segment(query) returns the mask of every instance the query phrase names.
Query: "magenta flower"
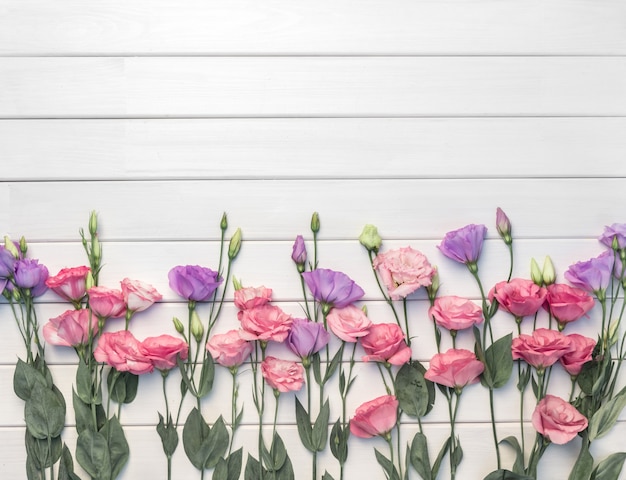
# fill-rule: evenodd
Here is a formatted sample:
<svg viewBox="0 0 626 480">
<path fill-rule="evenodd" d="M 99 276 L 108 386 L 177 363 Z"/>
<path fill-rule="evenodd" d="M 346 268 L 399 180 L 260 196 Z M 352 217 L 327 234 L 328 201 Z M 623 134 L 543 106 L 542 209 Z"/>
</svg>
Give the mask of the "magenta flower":
<svg viewBox="0 0 626 480">
<path fill-rule="evenodd" d="M 586 261 L 578 262 L 570 266 L 563 276 L 575 286 L 589 292 L 597 293 L 605 290 L 608 286 L 613 270 L 613 262 L 614 264 L 613 252 L 606 251 L 596 257 Z"/>
<path fill-rule="evenodd" d="M 317 352 L 327 345 L 330 339 L 330 334 L 324 328 L 323 324 L 310 321 L 306 319 L 294 318 L 287 339 L 287 344 L 293 353 L 304 359 Z"/>
<path fill-rule="evenodd" d="M 49 274 L 47 267 L 43 264 L 39 264 L 37 259 L 20 259 L 15 262 L 15 267 L 14 280 L 17 287 L 30 290 L 33 297 L 41 295 L 48 289 L 45 283 Z"/>
<path fill-rule="evenodd" d="M 327 314 L 331 307 L 342 308 L 362 298 L 364 294 L 362 288 L 346 275 L 344 273 L 335 271 L 328 269 L 318 269 L 301 274 L 307 286 L 315 299 L 323 304 Z"/>
<path fill-rule="evenodd" d="M 168 276 L 170 288 L 183 298 L 196 302 L 207 300 L 221 284 L 223 280 L 220 278 L 218 273 L 208 268 L 196 265 L 174 266 L 169 272 Z"/>
<path fill-rule="evenodd" d="M 447 233 L 441 243 L 437 248 L 447 257 L 458 262 L 466 264 L 475 264 L 480 255 L 487 229 L 485 225 L 471 224 L 456 230 Z"/>
<path fill-rule="evenodd" d="M 305 244 L 302 235 L 298 235 L 293 245 L 292 251 L 292 255 L 291 257 L 295 264 L 300 268 L 304 266 L 306 262 L 307 257 L 307 253 Z"/>
<path fill-rule="evenodd" d="M 597 239 L 602 243 L 610 248 L 614 247 L 613 246 L 613 241 L 616 240 L 618 249 L 624 249 L 626 246 L 626 224 L 621 224 L 615 223 L 610 226 L 606 226 L 602 235 Z"/>
</svg>

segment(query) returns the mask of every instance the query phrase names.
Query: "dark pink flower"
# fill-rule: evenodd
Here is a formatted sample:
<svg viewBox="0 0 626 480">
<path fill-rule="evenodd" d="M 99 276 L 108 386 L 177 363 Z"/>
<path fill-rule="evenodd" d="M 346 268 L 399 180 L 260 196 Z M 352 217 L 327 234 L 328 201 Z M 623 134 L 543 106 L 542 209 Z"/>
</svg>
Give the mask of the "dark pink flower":
<svg viewBox="0 0 626 480">
<path fill-rule="evenodd" d="M 508 282 L 504 281 L 496 284 L 489 293 L 489 300 L 496 299 L 502 309 L 519 318 L 535 314 L 541 307 L 545 300 L 547 292 L 546 289 L 538 286 L 532 280 L 519 278 L 514 278 Z"/>
<path fill-rule="evenodd" d="M 57 275 L 48 277 L 45 284 L 58 295 L 68 301 L 74 303 L 78 303 L 85 296 L 86 290 L 85 280 L 91 269 L 86 266 L 81 266 L 61 269 Z"/>
<path fill-rule="evenodd" d="M 366 355 L 362 357 L 363 361 L 386 362 L 393 365 L 401 365 L 409 361 L 412 353 L 410 348 L 406 343 L 404 334 L 402 330 L 397 324 L 389 323 L 383 323 L 381 324 L 374 324 L 370 326 L 368 334 L 361 338 L 361 345 L 365 351 Z"/>
<path fill-rule="evenodd" d="M 593 308 L 595 301 L 593 297 L 583 290 L 566 284 L 552 284 L 547 287 L 546 306 L 553 317 L 561 324 L 568 323 L 577 320 L 586 314 Z"/>
<path fill-rule="evenodd" d="M 133 374 L 139 375 L 152 372 L 155 369 L 153 363 L 146 353 L 140 342 L 134 337 L 130 331 L 122 330 L 112 333 L 106 332 L 101 334 L 93 354 L 96 361 L 106 363 L 118 371 L 123 372 L 127 371 Z"/>
<path fill-rule="evenodd" d="M 77 347 L 88 343 L 90 335 L 90 325 L 91 323 L 92 338 L 98 333 L 98 318 L 86 309 L 77 310 L 73 309 L 67 311 L 56 317 L 51 319 L 43 327 L 43 335 L 46 342 L 53 345 Z"/>
<path fill-rule="evenodd" d="M 530 365 L 541 370 L 552 365 L 573 348 L 571 340 L 565 335 L 557 331 L 543 328 L 538 328 L 530 335 L 522 334 L 512 340 L 512 359 L 521 359 Z"/>
<path fill-rule="evenodd" d="M 350 420 L 350 433 L 361 438 L 370 438 L 376 436 L 384 436 L 390 432 L 396 424 L 398 408 L 399 403 L 396 397 L 392 395 L 385 395 L 364 403 L 357 408 L 354 415 Z"/>
<path fill-rule="evenodd" d="M 124 317 L 125 314 L 126 306 L 121 290 L 116 290 L 100 286 L 96 286 L 88 289 L 89 301 L 89 306 L 94 313 L 101 319 Z"/>
<path fill-rule="evenodd" d="M 580 373 L 584 364 L 592 360 L 592 354 L 597 342 L 594 339 L 577 334 L 569 334 L 568 337 L 572 346 L 571 350 L 560 357 L 559 361 L 570 375 L 575 376 Z"/>
<path fill-rule="evenodd" d="M 180 357 L 182 361 L 188 358 L 188 344 L 181 339 L 166 334 L 155 337 L 148 337 L 141 342 L 141 347 L 146 358 L 150 360 L 155 368 L 161 371 L 166 371 L 174 368 L 177 364 L 177 358 Z"/>
</svg>

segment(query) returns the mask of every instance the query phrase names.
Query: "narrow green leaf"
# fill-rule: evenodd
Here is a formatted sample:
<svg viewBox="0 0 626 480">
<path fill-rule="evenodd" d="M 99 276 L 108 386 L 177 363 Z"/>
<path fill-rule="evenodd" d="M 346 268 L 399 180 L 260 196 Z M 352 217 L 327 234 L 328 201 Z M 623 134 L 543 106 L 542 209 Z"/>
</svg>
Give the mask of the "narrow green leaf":
<svg viewBox="0 0 626 480">
<path fill-rule="evenodd" d="M 207 355 L 202 365 L 199 385 L 197 395 L 198 398 L 201 398 L 207 395 L 211 391 L 213 384 L 215 372 L 215 367 L 213 359 L 211 355 Z"/>
<path fill-rule="evenodd" d="M 311 356 L 311 363 L 315 381 L 318 385 L 322 383 L 321 372 L 321 362 L 319 353 L 316 353 Z"/>
<path fill-rule="evenodd" d="M 60 458 L 58 474 L 57 480 L 81 480 L 74 472 L 74 466 L 71 454 L 67 446 L 63 445 L 61 458 Z"/>
<path fill-rule="evenodd" d="M 198 397 L 197 393 L 194 388 L 189 377 L 188 377 L 186 368 L 184 363 L 180 356 L 177 356 L 177 364 L 181 373 L 181 385 L 180 387 L 181 391 L 181 395 L 184 397 L 188 391 L 189 392 L 196 397 Z"/>
<path fill-rule="evenodd" d="M 35 437 L 40 439 L 49 438 L 53 438 L 59 436 L 64 426 L 65 420 L 65 408 L 60 402 L 56 394 L 46 386 L 36 383 L 33 388 L 31 397 L 26 401 L 25 408 L 25 420 L 28 431 Z"/>
<path fill-rule="evenodd" d="M 508 444 L 510 446 L 514 449 L 516 455 L 513 467 L 513 472 L 519 474 L 524 473 L 524 456 L 520 445 L 516 437 L 510 436 L 501 440 L 500 443 Z M 502 470 L 503 472 L 507 472 L 506 470 Z"/>
<path fill-rule="evenodd" d="M 579 454 L 568 478 L 568 480 L 589 480 L 593 469 L 594 460 L 589 451 L 588 447 L 588 443 L 584 437 Z"/>
<path fill-rule="evenodd" d="M 589 421 L 589 440 L 593 441 L 603 436 L 611 430 L 616 422 L 621 412 L 626 405 L 626 386 L 619 393 L 600 408 Z"/>
<path fill-rule="evenodd" d="M 316 451 L 313 443 L 312 436 L 312 430 L 310 418 L 308 413 L 297 397 L 295 398 L 296 406 L 296 420 L 298 431 L 301 441 L 306 449 L 312 452 Z"/>
<path fill-rule="evenodd" d="M 458 439 L 457 437 L 457 444 L 453 452 L 452 453 L 452 463 L 456 466 L 460 465 L 461 462 L 463 458 L 463 451 Z"/>
<path fill-rule="evenodd" d="M 30 365 L 24 362 L 20 359 L 18 359 L 14 373 L 13 380 L 13 386 L 15 394 L 21 399 L 25 401 L 29 399 L 33 389 L 36 384 L 47 387 L 47 383 L 43 374 Z"/>
<path fill-rule="evenodd" d="M 387 479 L 392 480 L 400 480 L 399 474 L 396 468 L 391 461 L 375 448 L 375 455 L 378 462 L 382 467 Z"/>
<path fill-rule="evenodd" d="M 444 443 L 433 465 L 431 473 L 431 477 L 435 479 L 437 478 L 440 466 L 443 459 L 446 454 L 449 451 L 451 440 L 450 436 Z"/>
<path fill-rule="evenodd" d="M 229 434 L 221 415 L 216 421 L 211 429 L 205 442 L 206 442 L 208 454 L 204 464 L 204 468 L 213 468 L 226 452 L 229 444 Z"/>
<path fill-rule="evenodd" d="M 93 479 L 102 480 L 107 480 L 111 478 L 111 465 L 109 455 L 109 451 L 106 438 L 101 433 L 90 430 L 86 430 L 78 436 L 76 451 L 76 459 L 79 464 Z"/>
<path fill-rule="evenodd" d="M 431 469 L 426 437 L 422 433 L 417 432 L 412 441 L 409 453 L 409 457 L 410 463 L 423 480 L 432 480 Z"/>
<path fill-rule="evenodd" d="M 501 469 L 490 473 L 482 480 L 534 480 L 532 477 L 522 474 L 515 473 L 505 469 Z"/>
<path fill-rule="evenodd" d="M 342 359 L 343 348 L 340 348 L 333 357 L 324 375 L 323 384 L 327 383 L 337 369 L 340 362 Z"/>
<path fill-rule="evenodd" d="M 612 454 L 600 462 L 594 470 L 591 477 L 591 480 L 617 480 L 620 476 L 626 457 L 626 452 L 618 452 Z"/>
<path fill-rule="evenodd" d="M 334 478 L 326 471 L 325 471 L 322 477 L 322 480 L 334 480 Z"/>
<path fill-rule="evenodd" d="M 92 386 L 92 381 L 91 372 L 88 366 L 84 362 L 80 361 L 77 368 L 76 377 L 76 392 L 80 399 L 86 404 L 92 404 L 92 394 L 91 390 Z"/>
<path fill-rule="evenodd" d="M 111 478 L 115 479 L 128 461 L 129 457 L 129 448 L 123 429 L 116 416 L 115 415 L 107 421 L 100 431 L 100 432 L 107 440 L 109 453 L 109 457 L 111 465 Z"/>
<path fill-rule="evenodd" d="M 325 449 L 328 435 L 329 419 L 330 410 L 328 398 L 324 403 L 319 413 L 312 430 L 312 442 L 316 451 L 321 452 Z"/>
<path fill-rule="evenodd" d="M 243 448 L 239 448 L 239 449 L 229 455 L 227 462 L 228 474 L 226 480 L 239 480 L 242 467 Z"/>
</svg>

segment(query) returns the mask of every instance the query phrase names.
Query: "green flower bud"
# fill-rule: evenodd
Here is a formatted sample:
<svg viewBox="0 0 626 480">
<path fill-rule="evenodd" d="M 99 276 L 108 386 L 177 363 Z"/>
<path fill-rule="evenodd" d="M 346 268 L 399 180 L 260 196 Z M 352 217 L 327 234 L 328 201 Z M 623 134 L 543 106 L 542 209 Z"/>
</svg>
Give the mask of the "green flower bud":
<svg viewBox="0 0 626 480">
<path fill-rule="evenodd" d="M 320 224 L 319 213 L 315 211 L 312 215 L 311 222 L 311 230 L 314 234 L 315 233 L 319 232 L 320 228 Z"/>
<path fill-rule="evenodd" d="M 240 281 L 239 281 L 234 275 L 232 279 L 234 288 L 237 292 L 237 290 L 241 290 L 243 287 Z"/>
<path fill-rule="evenodd" d="M 95 286 L 95 281 L 93 275 L 91 271 L 89 271 L 85 279 L 85 288 L 88 293 L 89 289 Z"/>
<path fill-rule="evenodd" d="M 531 259 L 530 273 L 532 281 L 537 285 L 541 287 L 543 284 L 543 277 L 542 272 L 538 265 L 538 264 L 534 258 Z"/>
<path fill-rule="evenodd" d="M 191 334 L 193 335 L 197 342 L 201 342 L 204 332 L 204 328 L 198 315 L 196 311 L 194 310 L 191 315 Z"/>
<path fill-rule="evenodd" d="M 366 305 L 363 305 L 361 309 L 362 309 L 362 310 L 367 317 L 368 314 L 368 309 Z"/>
<path fill-rule="evenodd" d="M 19 302 L 21 299 L 21 294 L 18 288 L 14 288 L 12 292 L 13 300 L 17 302 Z"/>
<path fill-rule="evenodd" d="M 377 253 L 382 243 L 382 239 L 379 234 L 376 226 L 369 224 L 365 225 L 361 234 L 359 237 L 359 241 L 367 250 L 372 252 Z"/>
<path fill-rule="evenodd" d="M 97 214 L 95 211 L 91 211 L 90 215 L 88 228 L 91 236 L 95 236 L 97 232 L 98 225 L 97 220 Z"/>
<path fill-rule="evenodd" d="M 4 238 L 4 247 L 15 257 L 13 258 L 19 259 L 20 257 L 19 251 L 17 249 L 15 245 L 11 240 L 9 236 L 5 235 Z"/>
<path fill-rule="evenodd" d="M 24 236 L 22 236 L 19 241 L 20 249 L 22 256 L 25 256 L 27 252 L 28 248 L 26 240 Z"/>
<path fill-rule="evenodd" d="M 220 222 L 220 229 L 223 231 L 225 231 L 228 227 L 227 215 L 226 212 L 224 212 Z"/>
<path fill-rule="evenodd" d="M 91 252 L 93 257 L 96 261 L 96 263 L 99 263 L 101 259 L 102 253 L 100 244 L 97 236 L 94 236 L 92 240 L 92 247 Z"/>
<path fill-rule="evenodd" d="M 237 228 L 237 229 L 231 238 L 229 246 L 228 255 L 230 259 L 235 259 L 238 254 L 240 250 L 241 246 L 242 236 L 241 228 Z"/>
<path fill-rule="evenodd" d="M 173 323 L 176 330 L 179 334 L 183 334 L 184 332 L 184 326 L 180 320 L 176 317 L 173 317 Z"/>
<path fill-rule="evenodd" d="M 546 256 L 543 267 L 542 274 L 543 282 L 545 286 L 555 283 L 556 279 L 556 275 L 553 263 L 550 257 Z"/>
<path fill-rule="evenodd" d="M 433 266 L 434 273 L 431 278 L 431 285 L 427 286 L 426 289 L 428 297 L 431 302 L 435 299 L 440 286 L 440 282 L 439 277 L 437 266 Z"/>
<path fill-rule="evenodd" d="M 619 338 L 619 333 L 618 329 L 621 322 L 614 320 L 610 322 L 607 333 L 605 343 L 607 339 L 608 341 L 607 348 L 609 348 L 615 344 L 616 344 Z"/>
</svg>

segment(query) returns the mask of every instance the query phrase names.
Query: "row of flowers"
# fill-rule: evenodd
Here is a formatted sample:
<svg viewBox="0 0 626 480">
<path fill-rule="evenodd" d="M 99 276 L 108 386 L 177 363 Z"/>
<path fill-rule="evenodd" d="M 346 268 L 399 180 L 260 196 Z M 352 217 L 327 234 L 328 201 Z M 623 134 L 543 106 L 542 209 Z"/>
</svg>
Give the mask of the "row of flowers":
<svg viewBox="0 0 626 480">
<path fill-rule="evenodd" d="M 624 310 L 626 251 L 626 224 L 607 226 L 599 241 L 608 248 L 596 258 L 571 265 L 563 275 L 569 284 L 556 282 L 556 273 L 549 256 L 541 269 L 533 258 L 529 278 L 512 278 L 514 254 L 511 222 L 501 209 L 496 209 L 496 229 L 510 253 L 509 277 L 486 290 L 481 281 L 478 263 L 488 227 L 472 224 L 447 233 L 437 248 L 446 258 L 464 265 L 476 283 L 480 303 L 464 297 L 439 294 L 440 275 L 424 254 L 410 247 L 381 251 L 382 241 L 375 226 L 366 225 L 359 239 L 368 255 L 372 273 L 395 322 L 372 322 L 364 305 L 359 305 L 366 292 L 345 273 L 319 266 L 317 242 L 321 223 L 316 212 L 311 221 L 313 256 L 309 255 L 303 236 L 297 235 L 291 255 L 302 290 L 302 318 L 294 318 L 272 302 L 272 289 L 264 286 L 243 286 L 230 272 L 243 243 L 239 228 L 226 242 L 227 215 L 220 220 L 221 246 L 216 270 L 198 265 L 173 266 L 168 275 L 170 288 L 187 302 L 187 322 L 173 317 L 174 332 L 139 340 L 130 332 L 131 318 L 163 299 L 160 293 L 143 281 L 123 279 L 118 290 L 98 285 L 103 258 L 96 213 L 90 215 L 88 233 L 80 232 L 89 265 L 65 268 L 52 277 L 39 261 L 28 258 L 25 239 L 0 246 L 0 289 L 13 310 L 26 350 L 25 360 L 17 363 L 14 382 L 16 394 L 25 401 L 27 478 L 76 479 L 73 458 L 92 479 L 114 479 L 122 472 L 131 452 L 120 421 L 122 406 L 136 399 L 140 375 L 158 370 L 162 375 L 165 409 L 156 426 L 167 462 L 167 479 L 172 478 L 172 458 L 181 437 L 187 459 L 199 470 L 200 479 L 212 469 L 214 479 L 294 478 L 293 465 L 276 427 L 280 396 L 295 391 L 295 420 L 302 443 L 311 454 L 311 478 L 333 479 L 331 471 L 318 472 L 318 454 L 329 448 L 337 463 L 336 477 L 344 479 L 349 437 L 382 437 L 388 443 L 389 455 L 374 451 L 386 479 L 408 479 L 412 469 L 423 479 L 439 478 L 443 458 L 448 457 L 450 478 L 455 478 L 463 457 L 462 440 L 455 429 L 462 393 L 469 386 L 480 382 L 489 392 L 495 469 L 484 478 L 536 479 L 540 460 L 550 444 L 565 444 L 580 436 L 580 453 L 568 479 L 619 478 L 626 453 L 618 452 L 596 462 L 589 447 L 612 428 L 626 403 L 626 388 L 619 389 L 618 376 L 626 350 L 621 320 Z M 45 344 L 74 348 L 79 359 L 72 400 L 78 437 L 74 456 L 61 441 L 66 407 L 45 360 Z M 240 367 L 249 363 L 252 374 L 252 397 L 258 418 L 257 452 L 235 449 L 235 434 L 242 421 L 238 379 Z M 521 414 L 519 437 L 499 438 L 494 412 L 497 390 L 513 380 L 515 365 Z M 361 361 L 375 363 L 387 394 L 367 401 L 349 415 L 347 398 L 356 378 L 354 367 L 359 349 Z M 210 401 L 216 364 L 229 370 L 232 376 L 231 411 L 206 421 L 202 404 Z M 448 405 L 450 435 L 440 447 L 430 445 L 420 420 L 430 412 L 436 400 L 436 386 Z M 41 341 L 34 299 L 49 288 L 72 307 L 43 325 Z M 413 358 L 411 327 L 432 324 L 437 351 L 426 367 Z M 217 334 L 214 328 L 222 312 L 226 290 L 232 281 L 240 328 Z M 597 303 L 601 306 L 597 339 L 570 332 L 570 324 L 590 314 Z M 550 394 L 551 371 L 558 363 L 572 379 L 569 399 Z M 517 331 L 495 339 L 492 319 L 499 310 L 512 315 Z M 407 301 L 423 290 L 430 304 L 427 319 L 410 318 Z M 537 433 L 531 445 L 526 440 L 524 410 L 530 386 L 535 404 L 530 421 Z M 167 396 L 166 384 L 171 372 L 179 373 L 181 387 L 177 407 Z M 267 386 L 272 390 L 275 404 L 271 438 L 265 438 Z M 280 359 L 266 353 L 269 343 L 283 343 L 299 360 Z M 404 416 L 416 419 L 419 430 L 409 442 L 401 435 Z M 457 334 L 470 329 L 474 342 L 473 350 L 457 347 Z M 500 448 L 512 448 L 516 462 L 504 467 Z M 110 332 L 110 318 L 125 318 L 125 329 Z M 183 420 L 183 401 L 192 396 L 194 407 Z M 330 403 L 340 405 L 338 418 L 330 419 Z M 530 333 L 521 332 L 525 317 L 533 319 Z M 201 319 L 197 305 L 209 303 L 208 315 Z M 547 326 L 538 325 L 541 310 L 547 313 Z"/>
</svg>

